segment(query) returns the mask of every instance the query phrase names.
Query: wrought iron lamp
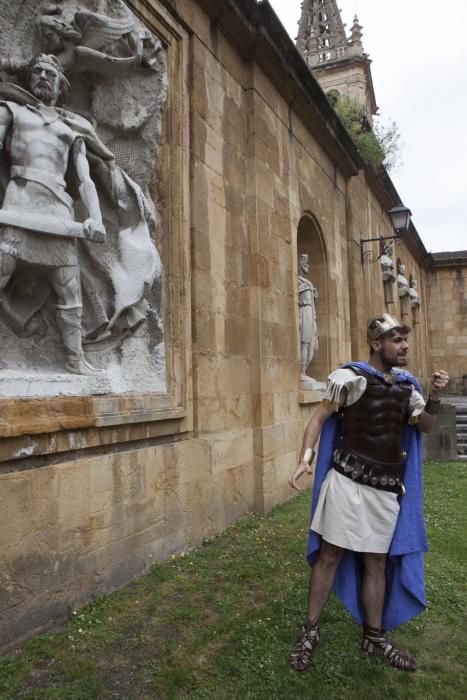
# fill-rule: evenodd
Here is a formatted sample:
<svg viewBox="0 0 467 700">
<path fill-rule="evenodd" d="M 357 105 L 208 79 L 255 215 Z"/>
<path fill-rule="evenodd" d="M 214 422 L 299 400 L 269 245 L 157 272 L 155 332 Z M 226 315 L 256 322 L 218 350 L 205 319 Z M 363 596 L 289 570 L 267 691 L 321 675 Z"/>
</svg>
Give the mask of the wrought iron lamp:
<svg viewBox="0 0 467 700">
<path fill-rule="evenodd" d="M 400 240 L 403 234 L 408 231 L 411 219 L 411 212 L 409 208 L 399 205 L 388 211 L 395 234 L 389 237 L 380 236 L 372 238 L 360 240 L 361 261 L 362 267 L 366 258 L 369 263 L 373 263 L 381 259 L 382 256 L 387 253 L 393 242 L 397 245 L 400 245 Z M 364 250 L 364 244 L 369 242 L 380 241 L 382 252 L 375 257 L 371 250 Z"/>
</svg>

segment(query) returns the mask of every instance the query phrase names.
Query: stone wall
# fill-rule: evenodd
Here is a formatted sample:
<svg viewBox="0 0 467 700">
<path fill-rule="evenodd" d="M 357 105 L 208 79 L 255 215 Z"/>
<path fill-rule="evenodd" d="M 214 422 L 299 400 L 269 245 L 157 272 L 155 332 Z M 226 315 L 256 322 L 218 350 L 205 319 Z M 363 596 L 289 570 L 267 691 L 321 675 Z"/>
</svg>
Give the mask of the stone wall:
<svg viewBox="0 0 467 700">
<path fill-rule="evenodd" d="M 153 562 L 198 544 L 250 510 L 263 512 L 292 496 L 287 481 L 297 461 L 304 427 L 321 398 L 320 392 L 300 391 L 297 262 L 298 249 L 311 254 L 310 278 L 318 289 L 319 350 L 310 371 L 321 381 L 340 362 L 366 358 L 365 327 L 369 315 L 384 311 L 380 263 L 361 263 L 359 239 L 392 232 L 386 211 L 396 203 L 396 193 L 362 168 L 357 151 L 308 70 L 267 7 L 248 0 L 235 2 L 133 0 L 127 3 L 163 42 L 167 52 L 169 93 L 160 151 L 161 253 L 166 273 L 165 333 L 169 391 L 165 396 L 129 394 L 1 402 L 0 413 L 0 487 L 4 506 L 0 514 L 0 598 L 2 647 L 67 617 L 69 610 L 95 595 L 115 588 L 146 571 Z M 422 311 L 417 329 L 413 369 L 424 378 L 428 371 L 426 324 L 428 277 L 416 239 L 412 234 L 397 253 L 419 282 Z"/>
<path fill-rule="evenodd" d="M 451 376 L 450 393 L 461 395 L 467 391 L 467 251 L 461 251 L 456 253 L 433 254 L 433 263 L 434 267 L 430 274 L 429 313 L 429 337 L 430 361 L 433 368 L 445 368 Z"/>
</svg>

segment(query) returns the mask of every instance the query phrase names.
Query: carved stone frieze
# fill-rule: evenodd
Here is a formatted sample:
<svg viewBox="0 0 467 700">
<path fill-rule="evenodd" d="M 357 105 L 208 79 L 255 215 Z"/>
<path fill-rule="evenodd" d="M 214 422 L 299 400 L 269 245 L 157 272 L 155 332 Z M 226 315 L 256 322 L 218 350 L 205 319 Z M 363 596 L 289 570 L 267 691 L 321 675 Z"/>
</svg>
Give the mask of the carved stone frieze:
<svg viewBox="0 0 467 700">
<path fill-rule="evenodd" d="M 0 138 L 3 147 L 0 159 L 0 377 L 0 395 L 20 396 L 141 391 L 166 392 L 166 380 L 163 317 L 163 269 L 160 253 L 160 219 L 157 177 L 163 113 L 168 89 L 165 50 L 159 38 L 151 34 L 121 0 L 66 0 L 45 6 L 29 0 L 17 5 L 0 0 Z M 66 372 L 77 376 L 73 382 L 66 380 Z"/>
</svg>

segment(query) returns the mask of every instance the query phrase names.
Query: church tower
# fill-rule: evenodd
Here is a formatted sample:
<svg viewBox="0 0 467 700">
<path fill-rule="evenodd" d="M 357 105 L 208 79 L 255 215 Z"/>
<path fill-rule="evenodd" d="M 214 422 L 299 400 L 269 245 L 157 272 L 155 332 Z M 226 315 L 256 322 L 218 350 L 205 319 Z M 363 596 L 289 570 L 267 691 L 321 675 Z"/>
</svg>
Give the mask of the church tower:
<svg viewBox="0 0 467 700">
<path fill-rule="evenodd" d="M 369 122 L 372 123 L 372 118 L 377 112 L 377 108 L 371 73 L 371 61 L 364 51 L 362 41 L 362 28 L 356 15 L 348 39 L 336 0 L 302 0 L 301 15 L 296 43 L 297 47 L 324 91 L 335 95 L 343 94 L 355 99 L 365 107 Z"/>
</svg>

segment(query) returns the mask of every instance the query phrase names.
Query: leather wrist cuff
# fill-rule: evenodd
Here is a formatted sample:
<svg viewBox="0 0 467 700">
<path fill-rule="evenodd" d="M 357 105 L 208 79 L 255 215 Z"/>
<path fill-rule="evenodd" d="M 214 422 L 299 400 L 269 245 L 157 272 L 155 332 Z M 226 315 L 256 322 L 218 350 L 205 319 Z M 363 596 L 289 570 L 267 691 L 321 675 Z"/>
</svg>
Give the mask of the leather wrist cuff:
<svg viewBox="0 0 467 700">
<path fill-rule="evenodd" d="M 429 396 L 425 406 L 425 412 L 431 415 L 435 415 L 439 414 L 440 408 L 441 403 L 440 400 L 434 400 Z"/>
</svg>

